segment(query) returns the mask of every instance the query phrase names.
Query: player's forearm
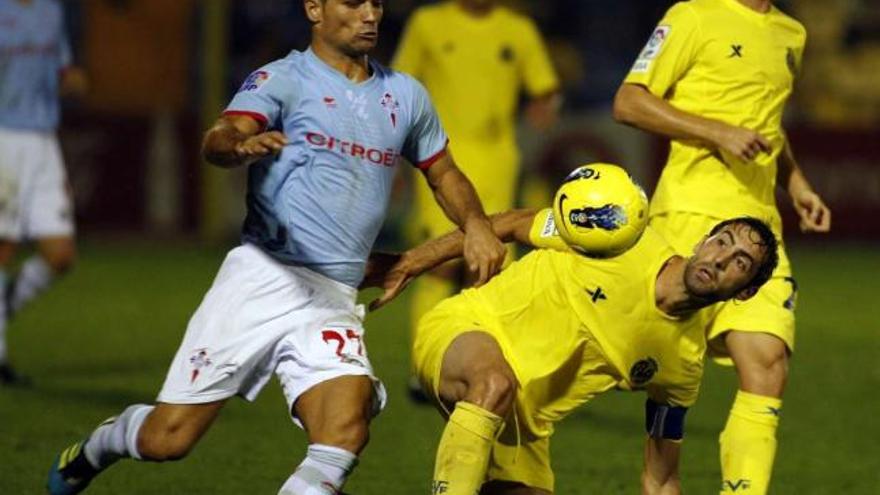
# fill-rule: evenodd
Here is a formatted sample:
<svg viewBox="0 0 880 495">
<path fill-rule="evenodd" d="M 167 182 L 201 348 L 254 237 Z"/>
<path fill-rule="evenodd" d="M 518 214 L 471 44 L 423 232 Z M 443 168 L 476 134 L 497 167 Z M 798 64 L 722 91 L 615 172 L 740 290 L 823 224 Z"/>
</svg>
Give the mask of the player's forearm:
<svg viewBox="0 0 880 495">
<path fill-rule="evenodd" d="M 453 167 L 441 176 L 439 181 L 434 186 L 434 195 L 445 214 L 450 220 L 466 232 L 476 222 L 490 224 L 478 196 L 472 184 L 461 171 Z"/>
<path fill-rule="evenodd" d="M 247 165 L 255 160 L 250 157 L 243 157 L 237 152 L 238 146 L 246 140 L 248 136 L 229 123 L 220 121 L 206 133 L 203 141 L 202 150 L 202 154 L 206 161 L 215 165 L 226 168 L 230 168 Z"/>
<path fill-rule="evenodd" d="M 777 185 L 785 190 L 791 197 L 795 197 L 801 192 L 814 190 L 799 166 L 795 158 L 790 144 L 787 138 L 783 149 L 779 156 L 777 172 Z"/>
<path fill-rule="evenodd" d="M 713 146 L 718 143 L 718 135 L 726 125 L 721 122 L 699 116 L 677 109 L 666 101 L 653 94 L 644 87 L 636 84 L 624 83 L 618 91 L 614 101 L 613 111 L 615 120 L 621 123 L 674 139 L 685 140 L 697 140 Z"/>
<path fill-rule="evenodd" d="M 414 273 L 420 274 L 430 270 L 450 260 L 462 257 L 464 250 L 464 233 L 460 230 L 454 230 L 440 237 L 427 241 L 403 254 Z M 516 209 L 492 215 L 489 218 L 494 234 L 503 242 L 517 242 L 523 245 L 533 247 L 529 238 L 529 232 L 537 210 L 533 209 Z"/>
</svg>

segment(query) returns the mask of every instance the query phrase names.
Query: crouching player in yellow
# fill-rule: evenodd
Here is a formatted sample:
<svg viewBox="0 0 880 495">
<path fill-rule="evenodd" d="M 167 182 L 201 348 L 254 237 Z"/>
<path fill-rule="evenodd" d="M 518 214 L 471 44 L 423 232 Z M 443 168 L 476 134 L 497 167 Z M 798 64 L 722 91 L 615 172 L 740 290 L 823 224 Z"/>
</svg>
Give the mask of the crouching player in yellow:
<svg viewBox="0 0 880 495">
<path fill-rule="evenodd" d="M 548 494 L 555 490 L 548 449 L 554 423 L 598 394 L 614 388 L 647 391 L 645 464 L 642 476 L 643 494 L 679 494 L 677 468 L 686 410 L 697 398 L 706 347 L 705 329 L 713 303 L 729 299 L 748 300 L 770 277 L 778 261 L 776 239 L 766 224 L 749 216 L 721 222 L 697 245 L 691 258 L 679 257 L 660 235 L 648 228 L 635 246 L 620 256 L 607 259 L 588 258 L 569 251 L 555 230 L 551 209 L 538 212 L 520 210 L 493 216 L 493 226 L 500 237 L 550 249 L 537 249 L 479 288 L 469 289 L 442 302 L 422 318 L 416 333 L 413 354 L 420 381 L 448 418 L 437 452 L 433 491 L 447 495 L 502 494 Z M 399 273 L 417 274 L 443 260 L 460 255 L 462 235 L 453 233 L 405 252 L 397 267 Z"/>
</svg>

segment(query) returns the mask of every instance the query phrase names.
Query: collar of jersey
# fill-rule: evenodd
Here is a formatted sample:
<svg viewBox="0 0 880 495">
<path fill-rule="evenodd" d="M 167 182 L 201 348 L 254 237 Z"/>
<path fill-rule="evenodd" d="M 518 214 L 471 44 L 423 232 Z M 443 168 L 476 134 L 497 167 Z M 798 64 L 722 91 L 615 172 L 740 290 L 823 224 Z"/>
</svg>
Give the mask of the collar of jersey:
<svg viewBox="0 0 880 495">
<path fill-rule="evenodd" d="M 371 58 L 367 59 L 372 73 L 366 80 L 356 83 L 344 76 L 341 72 L 329 65 L 317 56 L 310 47 L 304 51 L 307 60 L 319 70 L 344 83 L 354 87 L 364 87 L 373 83 L 377 76 L 379 69 Z"/>
<path fill-rule="evenodd" d="M 776 7 L 771 2 L 769 11 L 763 13 L 752 9 L 736 0 L 722 0 L 726 3 L 731 6 L 732 9 L 735 10 L 748 18 L 758 22 L 765 22 L 770 19 L 772 15 L 776 13 Z"/>
<path fill-rule="evenodd" d="M 456 17 L 463 23 L 473 28 L 480 28 L 486 26 L 490 26 L 492 22 L 497 16 L 502 7 L 499 5 L 494 6 L 492 10 L 485 16 L 475 16 L 470 14 L 455 1 L 449 3 L 448 7 L 455 17 Z"/>
</svg>

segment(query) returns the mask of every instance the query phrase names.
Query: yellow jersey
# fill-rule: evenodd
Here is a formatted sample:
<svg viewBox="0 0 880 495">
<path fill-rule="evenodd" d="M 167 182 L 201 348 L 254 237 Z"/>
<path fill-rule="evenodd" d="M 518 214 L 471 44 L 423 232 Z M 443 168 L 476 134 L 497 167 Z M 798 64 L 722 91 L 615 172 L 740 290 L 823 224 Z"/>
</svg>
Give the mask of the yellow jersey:
<svg viewBox="0 0 880 495">
<path fill-rule="evenodd" d="M 492 329 L 521 385 L 519 407 L 529 430 L 539 435 L 552 433 L 552 424 L 597 394 L 609 389 L 645 390 L 655 402 L 684 407 L 690 407 L 696 401 L 703 370 L 703 359 L 706 348 L 705 329 L 707 315 L 702 311 L 682 320 L 670 317 L 655 307 L 655 287 L 657 275 L 674 252 L 663 238 L 649 228 L 635 246 L 620 256 L 607 259 L 595 259 L 553 249 L 537 249 L 513 264 L 483 287 L 466 290 L 459 296 L 485 328 Z M 547 209 L 538 214 L 532 226 L 534 244 L 559 246 L 556 239 L 545 233 L 553 210 Z"/>
<path fill-rule="evenodd" d="M 759 13 L 734 0 L 691 0 L 673 5 L 657 27 L 624 82 L 642 85 L 680 110 L 754 130 L 769 139 L 773 153 L 761 153 L 753 162 L 745 163 L 726 153 L 717 152 L 702 143 L 682 140 L 672 140 L 669 157 L 651 204 L 651 215 L 677 211 L 693 212 L 720 218 L 727 218 L 747 214 L 770 221 L 778 233 L 782 229 L 775 203 L 777 160 L 786 140 L 782 126 L 783 110 L 800 67 L 807 32 L 800 23 L 774 7 L 768 13 Z"/>
<path fill-rule="evenodd" d="M 421 81 L 429 92 L 452 143 L 465 141 L 483 144 L 505 141 L 513 142 L 515 137 L 515 117 L 519 95 L 523 84 L 528 93 L 535 96 L 552 92 L 558 88 L 558 81 L 538 30 L 530 19 L 503 7 L 496 7 L 484 17 L 474 17 L 463 10 L 456 2 L 448 1 L 439 4 L 422 7 L 415 11 L 406 27 L 392 65 L 395 69 L 409 73 Z"/>
</svg>

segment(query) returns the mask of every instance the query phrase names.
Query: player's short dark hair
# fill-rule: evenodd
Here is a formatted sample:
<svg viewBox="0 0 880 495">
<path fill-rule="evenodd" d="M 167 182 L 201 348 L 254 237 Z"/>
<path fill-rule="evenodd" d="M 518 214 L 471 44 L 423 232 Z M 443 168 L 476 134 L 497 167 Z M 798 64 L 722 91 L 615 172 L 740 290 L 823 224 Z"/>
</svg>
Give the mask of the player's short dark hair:
<svg viewBox="0 0 880 495">
<path fill-rule="evenodd" d="M 778 248 L 779 244 L 775 235 L 767 223 L 759 219 L 748 216 L 742 216 L 728 219 L 720 222 L 712 228 L 709 234 L 711 236 L 716 234 L 729 225 L 741 224 L 747 226 L 758 235 L 759 240 L 752 240 L 764 248 L 764 257 L 755 275 L 745 288 L 753 288 L 758 289 L 769 280 L 778 264 L 779 260 Z"/>
</svg>

